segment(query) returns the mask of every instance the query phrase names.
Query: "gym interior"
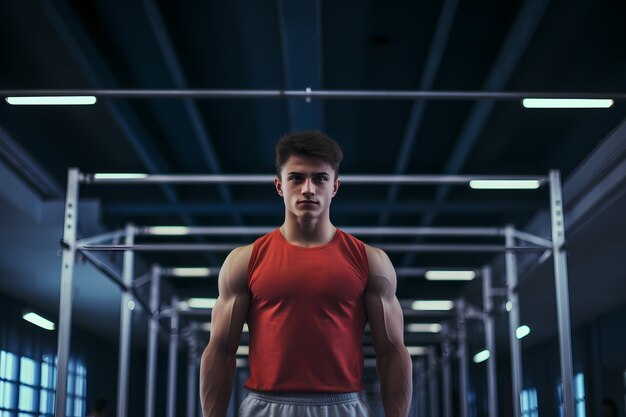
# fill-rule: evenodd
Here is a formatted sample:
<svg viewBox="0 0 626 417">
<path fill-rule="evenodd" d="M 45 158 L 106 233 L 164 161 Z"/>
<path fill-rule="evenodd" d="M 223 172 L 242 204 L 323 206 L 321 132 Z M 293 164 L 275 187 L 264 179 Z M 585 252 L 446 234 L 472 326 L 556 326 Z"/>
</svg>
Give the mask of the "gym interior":
<svg viewBox="0 0 626 417">
<path fill-rule="evenodd" d="M 198 376 L 202 352 L 211 337 L 211 312 L 217 298 L 219 270 L 228 252 L 279 227 L 286 211 L 274 188 L 274 146 L 285 132 L 312 130 L 324 131 L 341 145 L 344 157 L 339 174 L 342 184 L 330 207 L 333 225 L 388 253 L 397 274 L 397 295 L 404 317 L 404 341 L 413 363 L 410 417 L 573 417 L 626 415 L 626 30 L 626 5 L 620 2 L 572 0 L 337 2 L 316 0 L 263 2 L 217 2 L 29 0 L 0 2 L 0 233 L 0 417 L 87 417 L 95 403 L 106 403 L 106 415 L 120 417 L 201 417 Z M 370 328 L 363 334 L 363 392 L 375 416 L 385 416 Z M 243 330 L 227 416 L 234 417 L 247 392 L 243 385 L 249 374 L 247 325 Z"/>
</svg>

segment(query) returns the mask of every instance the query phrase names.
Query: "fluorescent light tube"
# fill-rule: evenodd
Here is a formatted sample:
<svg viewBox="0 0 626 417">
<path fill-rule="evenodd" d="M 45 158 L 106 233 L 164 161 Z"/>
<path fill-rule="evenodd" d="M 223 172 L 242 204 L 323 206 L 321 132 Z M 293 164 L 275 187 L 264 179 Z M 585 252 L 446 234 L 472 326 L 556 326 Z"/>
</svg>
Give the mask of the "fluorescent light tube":
<svg viewBox="0 0 626 417">
<path fill-rule="evenodd" d="M 406 325 L 406 329 L 408 332 L 421 333 L 439 333 L 441 330 L 441 324 L 437 323 L 414 323 Z"/>
<path fill-rule="evenodd" d="M 469 186 L 473 189 L 538 189 L 540 186 L 540 181 L 536 180 L 470 180 Z"/>
<path fill-rule="evenodd" d="M 419 300 L 412 303 L 412 310 L 441 311 L 451 310 L 454 306 L 454 302 L 449 300 Z"/>
<path fill-rule="evenodd" d="M 451 271 L 441 270 L 430 270 L 425 272 L 425 278 L 428 280 L 439 280 L 462 281 L 466 281 L 473 280 L 476 275 L 474 271 L 450 270 Z"/>
<path fill-rule="evenodd" d="M 148 227 L 145 232 L 150 235 L 185 235 L 189 234 L 189 228 L 182 226 L 157 226 L 153 227 Z"/>
<path fill-rule="evenodd" d="M 200 328 L 201 330 L 209 332 L 211 331 L 211 322 L 201 323 Z M 242 331 L 244 333 L 248 333 L 249 331 L 248 325 L 245 323 L 244 323 Z"/>
<path fill-rule="evenodd" d="M 216 299 L 212 298 L 191 298 L 186 301 L 188 308 L 203 309 L 210 309 L 214 308 L 216 301 Z"/>
<path fill-rule="evenodd" d="M 474 355 L 473 360 L 476 363 L 480 363 L 485 361 L 490 358 L 490 354 L 489 350 L 484 350 Z"/>
<path fill-rule="evenodd" d="M 249 355 L 249 346 L 239 346 L 237 350 L 236 355 Z"/>
<path fill-rule="evenodd" d="M 55 325 L 52 321 L 48 320 L 41 316 L 33 312 L 28 312 L 23 315 L 23 319 L 35 325 L 47 330 L 55 330 Z"/>
<path fill-rule="evenodd" d="M 407 347 L 407 350 L 410 355 L 413 356 L 425 355 L 426 353 L 426 349 L 425 347 L 417 346 L 409 346 L 411 347 Z"/>
<path fill-rule="evenodd" d="M 530 329 L 528 326 L 524 325 L 519 327 L 516 330 L 516 337 L 519 339 L 521 339 L 528 335 L 530 333 Z"/>
<path fill-rule="evenodd" d="M 37 96 L 23 97 L 6 97 L 5 99 L 8 104 L 15 105 L 90 105 L 95 104 L 97 100 L 95 96 Z"/>
<path fill-rule="evenodd" d="M 171 276 L 180 277 L 206 277 L 210 276 L 210 268 L 173 268 L 169 271 Z"/>
<path fill-rule="evenodd" d="M 136 179 L 147 178 L 149 174 L 141 173 L 95 173 L 92 177 L 96 180 L 113 180 L 120 179 L 118 180 L 132 179 Z"/>
<path fill-rule="evenodd" d="M 527 98 L 522 100 L 522 105 L 526 108 L 609 108 L 613 106 L 615 100 L 609 99 L 560 99 L 538 98 Z"/>
</svg>

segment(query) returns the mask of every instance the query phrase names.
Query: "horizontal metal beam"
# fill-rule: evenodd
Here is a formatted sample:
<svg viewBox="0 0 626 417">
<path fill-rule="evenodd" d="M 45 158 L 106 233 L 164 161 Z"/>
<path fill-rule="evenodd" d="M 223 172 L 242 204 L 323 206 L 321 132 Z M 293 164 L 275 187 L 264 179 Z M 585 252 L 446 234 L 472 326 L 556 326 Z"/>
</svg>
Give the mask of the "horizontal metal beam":
<svg viewBox="0 0 626 417">
<path fill-rule="evenodd" d="M 93 236 L 78 240 L 77 239 L 77 243 L 84 244 L 95 244 L 117 239 L 125 236 L 125 230 L 121 229 L 107 232 Z"/>
<path fill-rule="evenodd" d="M 479 267 L 465 267 L 467 268 L 453 267 L 438 266 L 434 267 L 420 267 L 398 268 L 394 269 L 398 277 L 407 277 L 424 276 L 427 271 L 436 270 L 451 270 L 474 271 L 477 278 L 481 276 L 481 271 Z M 185 278 L 182 271 L 177 272 L 175 267 L 168 267 L 166 268 L 162 268 L 160 276 L 177 276 L 183 278 Z M 219 266 L 199 267 L 195 266 L 194 269 L 206 269 L 206 276 L 218 276 L 221 269 Z M 147 279 L 149 279 L 149 275 L 147 275 Z M 139 280 L 136 278 L 135 282 Z"/>
<path fill-rule="evenodd" d="M 176 174 L 162 175 L 126 174 L 106 173 L 107 177 L 100 177 L 96 174 L 82 174 L 80 178 L 81 182 L 87 184 L 137 184 L 148 183 L 193 184 L 265 184 L 272 183 L 277 176 L 273 174 L 227 175 L 194 175 Z M 473 180 L 520 180 L 539 181 L 540 185 L 547 183 L 547 176 L 477 175 L 473 176 L 467 175 L 341 175 L 339 179 L 345 184 L 388 184 L 423 185 L 452 184 L 459 184 L 466 185 Z M 113 178 L 109 175 L 118 175 Z"/>
<path fill-rule="evenodd" d="M 245 246 L 247 243 L 203 244 L 143 244 L 125 245 L 123 244 L 77 245 L 78 251 L 121 251 L 130 250 L 144 252 L 201 252 L 205 251 L 222 252 L 227 252 L 241 246 Z M 545 250 L 544 248 L 529 246 L 525 246 L 507 247 L 503 245 L 473 244 L 378 244 L 377 247 L 388 252 L 492 252 L 519 251 L 541 251 Z"/>
<path fill-rule="evenodd" d="M 553 246 L 551 241 L 547 239 L 537 236 L 533 234 L 517 230 L 514 230 L 513 233 L 515 237 L 526 242 L 534 244 L 543 247 L 550 250 Z"/>
<path fill-rule="evenodd" d="M 345 227 L 340 230 L 350 234 L 368 236 L 412 236 L 417 235 L 440 236 L 492 236 L 494 237 L 503 236 L 503 232 L 500 228 L 486 227 L 375 227 Z M 186 227 L 184 235 L 219 235 L 223 236 L 240 235 L 262 235 L 273 231 L 277 228 L 274 226 L 251 226 L 247 227 Z M 155 228 L 163 228 L 165 226 L 157 226 L 154 228 L 149 226 L 139 227 L 138 234 L 145 235 L 162 235 Z"/>
<path fill-rule="evenodd" d="M 341 214 L 347 212 L 351 214 L 378 214 L 386 209 L 393 214 L 417 214 L 435 210 L 445 213 L 477 213 L 484 214 L 508 212 L 536 211 L 544 207 L 543 201 L 518 201 L 519 199 L 509 201 L 485 200 L 481 199 L 480 201 L 449 201 L 444 204 L 437 204 L 432 201 L 421 200 L 405 201 L 397 201 L 390 205 L 383 201 L 366 200 L 354 201 L 333 201 L 332 206 L 335 214 Z M 228 215 L 235 209 L 242 214 L 273 215 L 280 213 L 285 208 L 281 199 L 274 201 L 256 202 L 238 201 L 232 204 L 220 202 L 187 202 L 174 204 L 158 202 L 124 203 L 110 203 L 104 202 L 102 211 L 107 215 L 120 216 L 139 216 L 146 217 L 158 215 L 175 215 L 179 213 L 185 213 L 191 215 Z"/>
<path fill-rule="evenodd" d="M 562 92 L 507 92 L 485 91 L 429 91 L 391 90 L 315 90 L 311 89 L 299 90 L 246 90 L 224 89 L 57 89 L 13 90 L 0 90 L 0 96 L 6 97 L 13 96 L 94 96 L 104 98 L 144 99 L 150 98 L 171 99 L 193 98 L 198 99 L 295 99 L 347 99 L 414 100 L 422 99 L 435 100 L 521 100 L 527 98 L 581 99 L 607 99 L 622 100 L 626 99 L 626 93 Z"/>
</svg>

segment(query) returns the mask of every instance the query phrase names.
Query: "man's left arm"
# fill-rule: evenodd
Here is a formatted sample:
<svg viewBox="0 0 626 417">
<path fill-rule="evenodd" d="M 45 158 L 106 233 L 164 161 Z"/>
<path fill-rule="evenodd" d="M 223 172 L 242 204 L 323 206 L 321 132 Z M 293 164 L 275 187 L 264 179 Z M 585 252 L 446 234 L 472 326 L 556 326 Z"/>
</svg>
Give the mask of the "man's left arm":
<svg viewBox="0 0 626 417">
<path fill-rule="evenodd" d="M 386 417 L 406 417 L 409 413 L 412 394 L 412 364 L 410 356 L 404 344 L 404 330 L 402 310 L 396 295 L 397 281 L 396 274 L 392 264 L 385 252 L 379 249 L 367 246 L 367 253 L 370 272 L 367 286 L 365 290 L 365 306 L 371 330 L 374 347 L 376 353 L 377 367 L 380 382 L 382 401 Z"/>
</svg>

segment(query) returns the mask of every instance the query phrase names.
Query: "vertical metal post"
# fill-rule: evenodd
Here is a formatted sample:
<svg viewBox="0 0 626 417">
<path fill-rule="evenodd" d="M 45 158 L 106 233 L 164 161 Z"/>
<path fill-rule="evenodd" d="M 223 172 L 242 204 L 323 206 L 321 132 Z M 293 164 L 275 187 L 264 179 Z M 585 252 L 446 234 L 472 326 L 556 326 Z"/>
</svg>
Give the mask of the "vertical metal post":
<svg viewBox="0 0 626 417">
<path fill-rule="evenodd" d="M 132 325 L 132 312 L 131 310 L 134 306 L 130 290 L 121 293 L 120 316 L 120 340 L 119 349 L 118 382 L 117 417 L 126 417 L 128 408 L 128 386 L 130 362 L 130 353 Z M 134 273 L 134 252 L 131 250 L 125 250 L 123 257 L 122 281 L 129 289 L 132 284 Z M 135 227 L 131 224 L 127 224 L 125 230 L 125 245 L 134 245 Z"/>
<path fill-rule="evenodd" d="M 488 417 L 497 417 L 497 392 L 496 377 L 497 373 L 496 368 L 496 354 L 495 333 L 493 303 L 491 294 L 492 288 L 492 272 L 490 267 L 486 266 L 482 270 L 483 296 L 483 302 L 484 316 L 483 320 L 485 332 L 485 341 L 486 347 L 490 354 L 487 362 L 488 408 Z"/>
<path fill-rule="evenodd" d="M 417 358 L 414 363 L 414 371 L 416 391 L 414 407 L 415 407 L 415 414 L 419 417 L 427 417 L 426 410 L 426 370 L 425 363 L 423 358 Z"/>
<path fill-rule="evenodd" d="M 568 276 L 565 246 L 565 231 L 560 171 L 553 170 L 549 172 L 550 188 L 550 206 L 552 233 L 554 268 L 557 305 L 561 374 L 563 393 L 564 417 L 574 417 L 573 374 L 570 317 L 569 307 Z"/>
<path fill-rule="evenodd" d="M 438 404 L 439 398 L 438 390 L 437 369 L 437 358 L 435 349 L 434 345 L 428 348 L 428 373 L 429 391 L 429 395 L 430 417 L 440 417 Z"/>
<path fill-rule="evenodd" d="M 468 417 L 468 359 L 466 337 L 465 301 L 463 299 L 459 299 L 456 304 L 457 314 L 457 327 L 459 370 L 459 380 L 460 414 L 461 417 Z"/>
<path fill-rule="evenodd" d="M 187 417 L 195 417 L 197 399 L 198 397 L 198 383 L 199 373 L 197 359 L 197 344 L 198 346 L 196 328 L 197 324 L 193 323 L 191 326 L 191 333 L 188 340 L 188 356 L 187 379 Z"/>
<path fill-rule="evenodd" d="M 520 325 L 519 301 L 517 288 L 518 282 L 518 274 L 516 254 L 511 250 L 507 250 L 505 256 L 508 301 L 510 310 L 508 314 L 509 320 L 509 331 L 511 351 L 512 381 L 512 390 L 513 396 L 512 400 L 513 410 L 513 417 L 521 417 L 521 409 L 520 398 L 522 386 L 522 362 L 520 342 L 516 334 L 517 329 Z M 505 246 L 510 247 L 515 246 L 514 227 L 508 224 L 505 228 Z"/>
<path fill-rule="evenodd" d="M 146 379 L 145 417 L 155 417 L 155 395 L 157 374 L 156 370 L 158 350 L 158 331 L 159 333 L 158 313 L 160 298 L 160 287 L 161 271 L 159 266 L 153 265 L 151 272 L 150 297 L 150 313 L 148 339 L 148 347 Z"/>
<path fill-rule="evenodd" d="M 452 349 L 450 341 L 450 331 L 448 323 L 443 323 L 441 333 L 442 337 L 441 346 L 441 352 L 442 359 L 441 363 L 442 395 L 443 417 L 452 417 L 452 392 L 451 369 L 450 364 Z"/>
<path fill-rule="evenodd" d="M 176 413 L 176 396 L 177 362 L 177 358 L 179 335 L 179 329 L 178 298 L 173 296 L 171 302 L 174 312 L 170 320 L 170 335 L 168 367 L 167 399 L 166 410 L 166 417 L 175 417 Z"/>
<path fill-rule="evenodd" d="M 76 229 L 78 212 L 79 184 L 80 171 L 76 168 L 70 168 L 68 171 L 67 192 L 66 196 L 62 246 L 63 250 L 60 291 L 59 318 L 57 353 L 57 364 L 55 417 L 66 417 L 67 377 L 67 372 L 69 357 L 71 328 L 72 322 L 72 292 L 73 274 L 76 251 Z"/>
</svg>

